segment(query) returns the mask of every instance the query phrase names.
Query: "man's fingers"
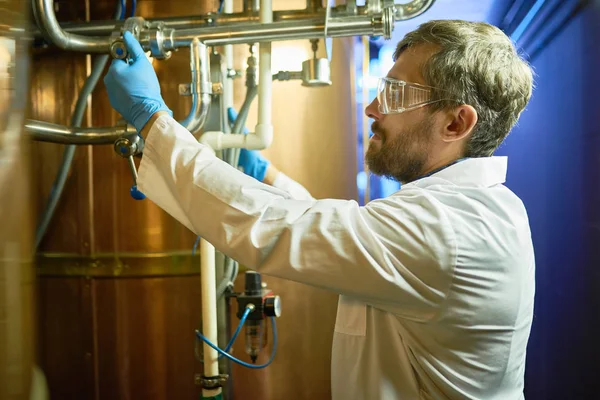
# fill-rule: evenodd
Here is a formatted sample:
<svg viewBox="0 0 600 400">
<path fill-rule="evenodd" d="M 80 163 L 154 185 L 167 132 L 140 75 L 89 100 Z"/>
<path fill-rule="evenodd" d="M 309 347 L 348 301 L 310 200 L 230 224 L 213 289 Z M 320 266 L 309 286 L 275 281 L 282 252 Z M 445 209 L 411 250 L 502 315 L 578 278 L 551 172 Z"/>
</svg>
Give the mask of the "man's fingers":
<svg viewBox="0 0 600 400">
<path fill-rule="evenodd" d="M 142 57 L 145 57 L 145 53 L 139 42 L 135 38 L 129 31 L 126 31 L 123 36 L 124 37 L 124 41 L 131 58 L 136 61 Z"/>
<path fill-rule="evenodd" d="M 128 65 L 126 61 L 121 59 L 113 59 L 111 63 L 111 65 L 110 69 L 114 70 L 114 71 L 118 72 L 128 67 Z"/>
</svg>

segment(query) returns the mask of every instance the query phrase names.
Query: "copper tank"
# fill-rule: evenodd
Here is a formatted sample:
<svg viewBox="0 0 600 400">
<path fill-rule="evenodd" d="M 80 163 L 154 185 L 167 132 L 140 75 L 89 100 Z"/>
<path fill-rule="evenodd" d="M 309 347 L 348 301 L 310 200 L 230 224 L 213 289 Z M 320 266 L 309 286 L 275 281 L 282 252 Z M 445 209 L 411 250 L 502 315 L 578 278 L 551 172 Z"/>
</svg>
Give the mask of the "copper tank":
<svg viewBox="0 0 600 400">
<path fill-rule="evenodd" d="M 48 380 L 52 399 L 197 399 L 200 392 L 194 381 L 194 374 L 202 371 L 194 356 L 194 330 L 201 326 L 199 257 L 191 257 L 194 235 L 149 201 L 135 201 L 129 195 L 131 178 L 125 161 L 114 154 L 111 146 L 78 147 L 69 180 L 53 221 L 38 251 L 40 361 Z M 293 81 L 273 84 L 275 143 L 265 154 L 288 175 L 300 181 L 317 197 L 356 198 L 355 185 L 356 167 L 351 39 L 337 41 L 332 64 L 333 87 L 310 90 Z M 278 322 L 279 344 L 278 355 L 270 368 L 258 371 L 234 367 L 232 399 L 330 399 L 330 355 L 337 296 L 305 285 L 264 277 L 270 288 L 282 297 L 285 312 Z M 35 52 L 32 63 L 31 87 L 32 119 L 68 124 L 80 88 L 89 70 L 89 56 L 49 49 Z M 190 106 L 189 98 L 178 96 L 178 84 L 189 82 L 189 52 L 180 49 L 170 60 L 155 63 L 165 101 L 173 109 L 176 119 L 185 116 Z M 59 145 L 36 143 L 34 150 L 35 201 L 38 212 L 42 210 L 60 161 L 63 148 Z M 153 17 L 201 14 L 216 10 L 217 1 L 161 0 L 138 0 L 138 16 Z M 88 3 L 75 0 L 59 0 L 57 14 L 60 21 L 110 18 L 115 0 L 96 0 Z M 87 125 L 112 125 L 119 117 L 110 107 L 104 86 L 101 82 L 93 93 Z M 275 0 L 274 8 L 304 8 L 306 1 Z M 237 46 L 235 67 L 244 70 L 247 46 Z M 307 58 L 311 55 L 310 42 L 274 43 L 274 53 L 280 45 L 306 49 Z M 241 105 L 244 93 L 243 78 L 236 81 L 236 105 Z M 249 118 L 248 127 L 255 123 L 254 110 Z M 285 111 L 277 107 L 286 103 Z M 290 126 L 292 116 L 297 124 Z"/>
<path fill-rule="evenodd" d="M 33 313 L 34 277 L 32 266 L 32 248 L 30 204 L 29 146 L 22 133 L 22 128 L 26 101 L 28 62 L 27 44 L 23 34 L 27 23 L 25 11 L 25 3 L 19 0 L 8 0 L 0 3 L 0 221 L 1 225 L 0 230 L 0 399 L 15 400 L 29 399 L 33 371 L 34 343 Z"/>
</svg>

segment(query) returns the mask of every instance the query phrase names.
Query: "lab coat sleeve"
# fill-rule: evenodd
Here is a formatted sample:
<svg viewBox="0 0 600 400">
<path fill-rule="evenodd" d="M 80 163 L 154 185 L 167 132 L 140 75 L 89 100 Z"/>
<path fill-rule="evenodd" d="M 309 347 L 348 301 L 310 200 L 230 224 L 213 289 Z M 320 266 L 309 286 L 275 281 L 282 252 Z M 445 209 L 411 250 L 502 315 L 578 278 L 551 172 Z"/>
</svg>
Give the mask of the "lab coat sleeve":
<svg viewBox="0 0 600 400">
<path fill-rule="evenodd" d="M 289 194 L 293 199 L 298 200 L 313 200 L 313 198 L 306 188 L 283 173 L 279 172 L 276 177 L 274 181 L 272 186 L 282 190 Z"/>
<path fill-rule="evenodd" d="M 337 292 L 416 320 L 425 320 L 433 317 L 445 298 L 450 286 L 456 258 L 455 238 L 442 209 L 415 190 L 403 196 L 370 203 L 362 208 L 354 201 L 330 200 L 295 200 L 286 192 L 259 182 L 218 159 L 209 148 L 198 143 L 194 137 L 169 116 L 162 116 L 155 123 L 148 136 L 139 170 L 138 188 L 150 199 L 194 232 L 212 243 L 217 249 L 250 268 L 265 274 L 304 283 Z"/>
</svg>

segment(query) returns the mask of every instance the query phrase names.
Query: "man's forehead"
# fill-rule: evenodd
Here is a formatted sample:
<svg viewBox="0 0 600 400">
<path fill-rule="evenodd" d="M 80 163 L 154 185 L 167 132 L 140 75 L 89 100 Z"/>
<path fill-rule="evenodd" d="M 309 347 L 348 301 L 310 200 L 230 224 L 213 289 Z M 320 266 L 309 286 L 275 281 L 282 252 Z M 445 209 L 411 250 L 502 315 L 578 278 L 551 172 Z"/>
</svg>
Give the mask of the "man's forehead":
<svg viewBox="0 0 600 400">
<path fill-rule="evenodd" d="M 439 50 L 437 46 L 426 44 L 406 48 L 399 56 L 387 76 L 391 78 L 417 83 L 425 84 L 423 74 L 423 68 L 429 58 Z"/>
</svg>

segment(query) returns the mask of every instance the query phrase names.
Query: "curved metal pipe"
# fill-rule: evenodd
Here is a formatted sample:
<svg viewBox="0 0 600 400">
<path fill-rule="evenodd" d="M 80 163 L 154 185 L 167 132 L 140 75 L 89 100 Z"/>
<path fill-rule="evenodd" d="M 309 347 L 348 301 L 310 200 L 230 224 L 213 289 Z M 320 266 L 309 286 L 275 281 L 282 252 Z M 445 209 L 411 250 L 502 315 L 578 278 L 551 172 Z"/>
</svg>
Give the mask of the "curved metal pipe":
<svg viewBox="0 0 600 400">
<path fill-rule="evenodd" d="M 174 48 L 190 46 L 192 38 L 197 37 L 208 45 L 219 45 L 247 43 L 278 40 L 321 38 L 324 27 L 323 18 L 324 10 L 319 8 L 308 10 L 294 10 L 274 12 L 273 24 L 263 25 L 256 23 L 258 19 L 257 13 L 245 13 L 161 18 L 167 28 L 175 29 Z M 40 28 L 34 35 L 47 34 L 49 40 L 62 49 L 89 52 L 108 53 L 110 48 L 110 34 L 121 28 L 123 21 L 100 21 L 84 24 L 65 24 L 65 31 L 57 22 L 53 7 L 54 0 L 33 0 L 35 14 L 39 16 Z M 388 21 L 384 21 L 385 16 L 370 13 L 367 7 L 359 6 L 355 13 L 333 10 L 328 29 L 328 36 L 389 35 Z M 424 13 L 434 4 L 436 0 L 415 0 L 406 4 L 395 4 L 393 19 L 397 21 L 412 19 Z M 84 36 L 80 34 L 89 35 L 105 35 L 103 36 Z"/>
<path fill-rule="evenodd" d="M 259 17 L 257 12 L 249 13 L 243 13 L 221 14 L 210 14 L 194 16 L 167 17 L 159 18 L 149 18 L 145 21 L 152 22 L 164 22 L 166 28 L 177 29 L 209 28 L 215 25 L 217 26 L 232 25 L 259 22 Z M 118 20 L 104 20 L 102 21 L 92 21 L 87 23 L 75 22 L 65 22 L 60 25 L 62 29 L 66 32 L 79 35 L 92 36 L 109 36 L 115 31 L 119 31 L 125 22 Z M 322 9 L 318 11 L 296 10 L 289 10 L 275 11 L 273 20 L 276 22 L 321 19 L 326 15 L 323 9 Z M 41 25 L 36 28 L 32 27 L 29 31 L 37 40 L 42 36 Z M 342 13 L 331 13 L 335 17 L 342 17 L 347 14 Z"/>
<path fill-rule="evenodd" d="M 395 4 L 394 20 L 397 21 L 406 20 L 414 18 L 422 14 L 428 10 L 435 2 L 435 0 L 415 0 L 411 2 L 406 4 Z"/>
<path fill-rule="evenodd" d="M 191 84 L 192 102 L 192 106 L 188 115 L 180 124 L 193 134 L 197 133 L 203 126 L 210 108 L 211 100 L 212 85 L 210 81 L 210 65 L 205 45 L 197 39 L 194 39 L 190 46 L 190 66 L 192 78 Z"/>
<path fill-rule="evenodd" d="M 120 137 L 126 134 L 137 133 L 134 127 L 129 125 L 124 125 L 112 127 L 100 127 L 84 128 L 72 127 L 34 120 L 26 120 L 25 125 L 25 131 L 30 134 L 33 140 L 55 143 L 84 145 L 113 144 Z"/>
<path fill-rule="evenodd" d="M 112 127 L 94 127 L 88 128 L 72 127 L 35 120 L 27 120 L 25 124 L 25 131 L 30 134 L 33 140 L 55 143 L 77 145 L 87 145 L 112 144 L 123 135 L 137 132 L 132 125 L 124 125 Z M 205 45 L 195 38 L 192 42 L 190 51 L 191 55 L 190 65 L 192 76 L 191 90 L 192 94 L 192 106 L 188 116 L 180 123 L 193 134 L 199 131 L 204 125 L 210 107 L 212 86 L 211 82 L 207 80 L 210 76 L 210 66 Z"/>
<path fill-rule="evenodd" d="M 231 44 L 240 44 L 288 40 L 322 38 L 325 27 L 324 21 L 320 19 L 310 20 L 278 22 L 263 24 L 254 23 L 235 26 L 235 30 L 230 26 L 220 26 L 209 28 L 183 29 L 174 31 L 172 39 L 165 47 L 166 50 L 173 50 L 180 47 L 189 46 L 193 39 L 197 38 L 210 47 Z M 373 16 L 358 16 L 331 18 L 328 22 L 327 36 L 332 37 L 366 35 L 381 35 L 389 38 L 391 31 L 384 20 L 384 16 L 381 14 Z"/>
<path fill-rule="evenodd" d="M 102 37 L 93 37 L 76 35 L 63 31 L 58 22 L 54 10 L 54 0 L 33 0 L 34 14 L 39 16 L 40 30 L 48 35 L 47 39 L 60 48 L 66 50 L 71 50 L 92 53 L 109 53 L 110 47 L 110 36 Z"/>
</svg>

